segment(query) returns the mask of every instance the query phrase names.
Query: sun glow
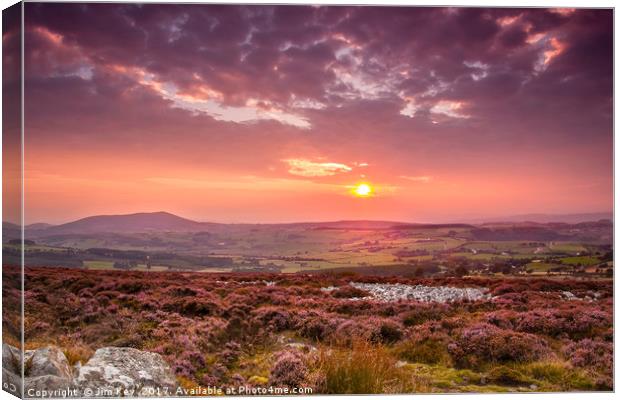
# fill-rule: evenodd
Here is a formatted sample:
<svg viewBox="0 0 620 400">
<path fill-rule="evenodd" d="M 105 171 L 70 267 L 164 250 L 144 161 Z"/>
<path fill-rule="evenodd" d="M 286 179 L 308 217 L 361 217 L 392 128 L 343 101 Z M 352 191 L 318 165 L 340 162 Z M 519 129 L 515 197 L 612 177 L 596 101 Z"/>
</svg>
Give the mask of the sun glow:
<svg viewBox="0 0 620 400">
<path fill-rule="evenodd" d="M 373 191 L 372 187 L 368 184 L 366 183 L 362 183 L 357 185 L 354 187 L 354 194 L 359 197 L 366 197 L 370 196 L 373 192 Z"/>
</svg>

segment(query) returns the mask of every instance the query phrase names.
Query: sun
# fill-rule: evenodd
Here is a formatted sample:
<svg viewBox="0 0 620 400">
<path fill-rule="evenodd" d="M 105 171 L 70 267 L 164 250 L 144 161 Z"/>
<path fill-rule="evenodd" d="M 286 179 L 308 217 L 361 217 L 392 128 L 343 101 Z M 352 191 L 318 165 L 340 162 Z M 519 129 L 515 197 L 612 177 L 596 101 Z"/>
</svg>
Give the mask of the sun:
<svg viewBox="0 0 620 400">
<path fill-rule="evenodd" d="M 373 192 L 372 188 L 369 184 L 365 183 L 361 183 L 354 187 L 354 194 L 359 197 L 366 197 L 370 196 Z"/>
</svg>

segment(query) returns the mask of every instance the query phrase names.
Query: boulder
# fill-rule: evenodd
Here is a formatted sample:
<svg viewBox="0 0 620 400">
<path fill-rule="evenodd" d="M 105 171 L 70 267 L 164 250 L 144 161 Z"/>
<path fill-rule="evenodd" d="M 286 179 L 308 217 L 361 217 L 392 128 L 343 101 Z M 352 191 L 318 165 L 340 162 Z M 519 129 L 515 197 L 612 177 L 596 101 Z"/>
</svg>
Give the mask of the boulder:
<svg viewBox="0 0 620 400">
<path fill-rule="evenodd" d="M 47 391 L 66 390 L 73 387 L 73 375 L 72 370 L 65 355 L 58 347 L 52 346 L 26 351 L 24 355 L 25 363 L 25 378 L 24 382 L 26 395 L 43 390 Z"/>
<path fill-rule="evenodd" d="M 3 388 L 7 391 L 15 395 L 20 397 L 22 388 L 21 381 L 21 354 L 20 350 L 8 344 L 3 343 L 2 348 L 2 378 Z"/>
<path fill-rule="evenodd" d="M 48 347 L 37 349 L 29 355 L 26 355 L 26 362 L 27 368 L 26 375 L 29 377 L 36 377 L 50 375 L 71 380 L 73 376 L 71 368 L 65 355 L 60 349 L 54 346 L 48 346 Z"/>
<path fill-rule="evenodd" d="M 52 375 L 40 375 L 42 376 L 28 377 L 25 378 L 25 393 L 27 397 L 38 397 L 34 394 L 42 391 L 51 392 L 75 389 L 71 379 Z"/>
<path fill-rule="evenodd" d="M 178 385 L 176 379 L 169 366 L 159 354 L 137 350 L 132 348 L 107 347 L 98 349 L 90 360 L 82 366 L 77 368 L 74 382 L 81 391 L 97 391 L 106 395 L 117 397 L 122 396 L 157 396 L 174 395 Z"/>
<path fill-rule="evenodd" d="M 73 369 L 70 365 L 63 352 L 55 346 L 50 346 L 24 352 L 25 377 L 24 382 L 24 392 L 27 397 L 38 397 L 37 393 L 45 393 L 51 397 L 66 396 L 61 393 L 69 393 L 69 397 L 95 396 L 100 397 L 150 396 L 154 397 L 159 396 L 174 395 L 178 385 L 175 377 L 167 364 L 160 355 L 131 348 L 108 347 L 99 349 L 91 359 L 83 366 L 78 363 Z M 18 396 L 21 394 L 21 352 L 17 348 L 3 343 L 3 381 L 5 389 Z"/>
<path fill-rule="evenodd" d="M 2 368 L 17 374 L 21 374 L 21 351 L 17 348 L 8 344 L 3 343 L 2 348 Z"/>
</svg>

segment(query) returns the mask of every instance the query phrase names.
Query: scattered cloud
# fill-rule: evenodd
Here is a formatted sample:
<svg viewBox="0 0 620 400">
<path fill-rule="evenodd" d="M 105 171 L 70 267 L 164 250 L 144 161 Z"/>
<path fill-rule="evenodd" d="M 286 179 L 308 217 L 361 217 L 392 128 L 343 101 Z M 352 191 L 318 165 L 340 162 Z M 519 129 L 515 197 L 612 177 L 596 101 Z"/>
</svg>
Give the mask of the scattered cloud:
<svg viewBox="0 0 620 400">
<path fill-rule="evenodd" d="M 474 81 L 478 81 L 487 77 L 489 73 L 490 66 L 479 61 L 472 62 L 464 61 L 464 65 L 473 70 L 470 75 Z"/>
<path fill-rule="evenodd" d="M 413 118 L 415 115 L 418 108 L 415 103 L 415 100 L 412 98 L 405 98 L 406 103 L 404 107 L 400 110 L 400 114 L 408 117 Z"/>
<path fill-rule="evenodd" d="M 305 159 L 287 159 L 282 161 L 287 163 L 289 167 L 288 173 L 295 175 L 306 177 L 311 177 L 332 176 L 340 173 L 344 173 L 352 171 L 351 167 L 341 163 L 327 162 L 315 162 Z"/>
<path fill-rule="evenodd" d="M 441 114 L 449 117 L 456 118 L 469 118 L 470 116 L 464 113 L 463 110 L 465 103 L 463 102 L 459 102 L 446 100 L 442 100 L 437 103 L 431 108 L 431 112 L 437 114 Z"/>
<path fill-rule="evenodd" d="M 405 179 L 410 181 L 426 183 L 430 182 L 432 179 L 432 177 L 428 176 L 407 176 L 401 175 L 400 178 Z"/>
</svg>

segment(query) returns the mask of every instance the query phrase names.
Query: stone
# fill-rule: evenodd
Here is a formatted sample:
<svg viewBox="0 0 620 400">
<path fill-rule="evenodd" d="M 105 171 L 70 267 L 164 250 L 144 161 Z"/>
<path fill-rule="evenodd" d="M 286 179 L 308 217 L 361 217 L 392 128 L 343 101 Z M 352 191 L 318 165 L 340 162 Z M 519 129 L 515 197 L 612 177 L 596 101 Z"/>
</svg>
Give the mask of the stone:
<svg viewBox="0 0 620 400">
<path fill-rule="evenodd" d="M 573 292 L 567 291 L 563 291 L 562 294 L 565 299 L 570 300 L 578 300 L 579 298 L 572 293 Z"/>
<path fill-rule="evenodd" d="M 15 374 L 21 375 L 21 353 L 19 349 L 15 347 L 5 343 L 3 343 L 2 348 L 2 365 L 3 369 L 7 370 Z"/>
<path fill-rule="evenodd" d="M 2 375 L 2 380 L 3 388 L 10 393 L 18 397 L 21 397 L 21 392 L 22 388 L 21 381 L 21 377 L 18 375 L 3 368 Z"/>
<path fill-rule="evenodd" d="M 75 374 L 63 352 L 54 345 L 34 350 L 29 350 L 24 353 L 25 366 L 24 393 L 26 397 L 81 397 L 81 393 L 88 397 L 95 396 L 99 397 L 144 396 L 160 396 L 173 395 L 178 385 L 175 377 L 168 365 L 160 355 L 131 348 L 120 348 L 110 347 L 99 349 L 91 359 L 83 366 L 78 362 L 75 366 Z M 21 392 L 21 364 L 19 349 L 3 343 L 3 380 L 6 390 L 18 396 Z"/>
<path fill-rule="evenodd" d="M 2 381 L 4 390 L 5 390 L 21 398 L 22 385 L 21 372 L 21 363 L 20 350 L 6 343 L 3 343 L 2 350 Z"/>
<path fill-rule="evenodd" d="M 316 347 L 309 344 L 298 342 L 289 342 L 291 343 L 287 343 L 285 347 L 291 348 L 292 349 L 299 350 L 305 352 L 315 352 L 319 350 Z"/>
<path fill-rule="evenodd" d="M 388 302 L 402 300 L 411 300 L 423 302 L 435 302 L 444 303 L 465 300 L 472 301 L 490 299 L 490 295 L 486 293 L 488 289 L 472 288 L 462 288 L 443 286 L 431 286 L 398 284 L 375 284 L 351 282 L 350 285 L 358 289 L 364 290 L 371 293 L 372 297 L 381 301 Z"/>
<path fill-rule="evenodd" d="M 36 377 L 50 375 L 69 380 L 70 381 L 73 376 L 71 368 L 65 355 L 60 349 L 54 346 L 49 346 L 44 348 L 40 348 L 32 352 L 30 356 L 26 358 L 27 371 L 26 375 L 29 377 Z"/>
<path fill-rule="evenodd" d="M 43 376 L 27 377 L 25 379 L 25 392 L 28 397 L 38 397 L 33 394 L 39 391 L 45 391 L 49 392 L 65 390 L 69 390 L 74 388 L 72 378 L 67 378 L 51 375 L 41 375 Z"/>
<path fill-rule="evenodd" d="M 176 379 L 169 366 L 159 354 L 137 350 L 132 348 L 107 347 L 98 349 L 90 360 L 78 369 L 74 382 L 82 391 L 96 391 L 111 396 L 119 396 L 119 390 L 124 391 L 125 395 L 160 396 L 173 395 L 178 385 Z"/>
</svg>

